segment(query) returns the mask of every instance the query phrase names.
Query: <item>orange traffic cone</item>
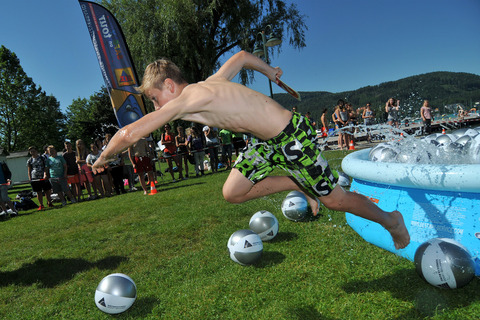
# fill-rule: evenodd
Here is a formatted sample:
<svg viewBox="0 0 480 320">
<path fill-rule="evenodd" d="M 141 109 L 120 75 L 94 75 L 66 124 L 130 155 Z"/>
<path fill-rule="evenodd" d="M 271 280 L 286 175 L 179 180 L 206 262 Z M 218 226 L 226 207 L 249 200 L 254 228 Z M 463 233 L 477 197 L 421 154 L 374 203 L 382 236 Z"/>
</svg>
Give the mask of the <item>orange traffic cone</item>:
<svg viewBox="0 0 480 320">
<path fill-rule="evenodd" d="M 152 180 L 151 185 L 151 193 L 150 191 L 149 195 L 153 195 L 157 194 L 157 190 L 155 186 L 155 184 Z"/>
<path fill-rule="evenodd" d="M 442 134 L 446 134 L 445 128 L 442 129 Z"/>
<path fill-rule="evenodd" d="M 353 140 L 351 140 L 349 144 L 349 150 L 355 150 L 355 148 Z"/>
</svg>

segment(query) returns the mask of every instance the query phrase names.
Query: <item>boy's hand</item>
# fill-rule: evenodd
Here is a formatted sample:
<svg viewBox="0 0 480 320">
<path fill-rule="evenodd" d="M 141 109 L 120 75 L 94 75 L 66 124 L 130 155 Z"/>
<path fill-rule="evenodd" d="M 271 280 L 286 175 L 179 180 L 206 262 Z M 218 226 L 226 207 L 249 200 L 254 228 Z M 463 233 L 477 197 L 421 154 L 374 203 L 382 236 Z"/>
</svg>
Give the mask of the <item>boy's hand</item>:
<svg viewBox="0 0 480 320">
<path fill-rule="evenodd" d="M 280 67 L 274 67 L 273 69 L 275 73 L 274 74 L 273 78 L 271 78 L 269 79 L 276 82 L 276 79 L 281 77 L 283 74 L 283 72 Z"/>
<path fill-rule="evenodd" d="M 110 161 L 102 156 L 100 156 L 95 162 L 92 167 L 92 171 L 96 174 L 100 173 L 104 171 L 105 171 L 105 165 Z"/>
</svg>

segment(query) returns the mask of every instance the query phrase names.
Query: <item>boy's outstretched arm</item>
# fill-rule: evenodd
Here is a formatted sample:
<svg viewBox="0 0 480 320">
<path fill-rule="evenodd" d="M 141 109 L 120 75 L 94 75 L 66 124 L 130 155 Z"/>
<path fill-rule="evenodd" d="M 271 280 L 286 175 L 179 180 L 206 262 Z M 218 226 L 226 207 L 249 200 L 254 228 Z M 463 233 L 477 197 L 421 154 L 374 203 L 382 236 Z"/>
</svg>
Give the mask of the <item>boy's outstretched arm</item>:
<svg viewBox="0 0 480 320">
<path fill-rule="evenodd" d="M 187 114 L 198 112 L 198 108 L 208 103 L 211 96 L 207 90 L 201 86 L 195 85 L 191 85 L 182 90 L 180 95 L 172 99 L 158 109 L 142 117 L 136 121 L 122 128 L 114 135 L 101 155 L 94 165 L 92 169 L 102 171 L 105 164 L 112 160 L 112 157 L 122 152 L 142 138 L 171 121 L 183 118 Z"/>
<path fill-rule="evenodd" d="M 265 62 L 261 59 L 245 51 L 240 51 L 225 62 L 219 70 L 213 75 L 206 80 L 213 79 L 219 77 L 224 78 L 230 81 L 239 73 L 242 68 L 251 69 L 262 73 L 268 78 L 273 81 L 275 81 L 277 77 L 280 78 L 283 72 L 279 67 L 272 67 Z"/>
<path fill-rule="evenodd" d="M 134 122 L 120 129 L 112 138 L 105 149 L 102 152 L 99 158 L 94 164 L 92 168 L 93 172 L 103 171 L 103 166 L 112 160 L 114 156 L 121 153 L 140 139 L 146 136 L 166 123 L 171 120 L 172 116 L 165 110 L 161 109 L 150 113 L 146 115 Z"/>
</svg>

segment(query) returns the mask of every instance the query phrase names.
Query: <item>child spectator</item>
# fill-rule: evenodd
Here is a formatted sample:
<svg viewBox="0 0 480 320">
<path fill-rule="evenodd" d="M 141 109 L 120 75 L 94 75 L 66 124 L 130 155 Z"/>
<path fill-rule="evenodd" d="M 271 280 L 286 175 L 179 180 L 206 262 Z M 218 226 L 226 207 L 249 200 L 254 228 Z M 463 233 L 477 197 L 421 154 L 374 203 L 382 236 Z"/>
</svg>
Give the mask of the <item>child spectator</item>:
<svg viewBox="0 0 480 320">
<path fill-rule="evenodd" d="M 147 175 L 149 184 L 151 184 L 154 180 L 153 170 L 151 158 L 148 155 L 148 143 L 146 138 L 142 138 L 130 147 L 129 146 L 128 152 L 129 158 L 134 168 L 134 172 L 138 175 L 141 186 L 144 191 L 144 195 L 148 195 L 148 187 L 145 181 L 145 172 Z"/>
<path fill-rule="evenodd" d="M 179 180 L 183 180 L 182 164 L 179 160 L 177 153 L 177 148 L 175 142 L 175 136 L 171 130 L 171 126 L 168 123 L 164 125 L 165 132 L 161 135 L 161 142 L 165 147 L 163 154 L 166 161 L 168 165 L 171 176 L 173 181 L 176 182 L 174 175 L 172 160 L 173 159 L 176 163 L 179 174 Z"/>
<path fill-rule="evenodd" d="M 109 182 L 108 171 L 104 169 L 104 171 L 93 174 L 94 183 L 97 187 L 100 194 L 103 198 L 105 196 L 110 197 L 112 188 Z M 101 153 L 96 143 L 93 143 L 90 145 L 91 149 L 91 153 L 87 156 L 86 161 L 87 165 L 91 168 L 97 159 L 100 157 Z"/>
<path fill-rule="evenodd" d="M 44 210 L 43 199 L 44 194 L 47 200 L 48 207 L 53 207 L 53 204 L 51 198 L 52 187 L 50 182 L 48 179 L 48 174 L 46 168 L 46 163 L 47 159 L 42 155 L 40 155 L 35 147 L 31 146 L 28 150 L 31 156 L 27 161 L 27 168 L 28 178 L 32 187 L 32 189 L 37 195 L 37 199 L 39 203 L 38 211 Z"/>
<path fill-rule="evenodd" d="M 231 168 L 232 162 L 232 148 L 233 150 L 232 141 L 232 132 L 226 129 L 222 129 L 219 133 L 219 137 L 221 142 L 222 148 L 222 161 L 225 165 L 226 163 L 226 168 L 227 170 Z"/>
<path fill-rule="evenodd" d="M 78 166 L 76 162 L 76 154 L 73 150 L 70 141 L 66 141 L 64 144 L 66 150 L 62 155 L 66 162 L 67 166 L 67 183 L 71 185 L 71 191 L 74 197 L 79 202 L 81 201 L 82 191 L 80 181 L 79 170 Z"/>
<path fill-rule="evenodd" d="M 67 165 L 65 160 L 62 156 L 58 155 L 56 150 L 54 146 L 50 145 L 48 148 L 49 157 L 47 160 L 46 166 L 49 170 L 49 174 L 50 182 L 52 185 L 53 192 L 58 194 L 59 197 L 63 206 L 67 205 L 65 195 L 70 199 L 71 203 L 77 203 L 71 192 L 68 186 L 67 179 Z"/>
<path fill-rule="evenodd" d="M 97 187 L 94 182 L 93 175 L 91 168 L 88 166 L 86 161 L 88 154 L 85 144 L 80 138 L 76 142 L 76 162 L 79 168 L 80 183 L 83 184 L 89 195 L 88 200 L 93 200 L 97 198 Z M 91 184 L 93 188 L 93 194 L 92 196 Z"/>
<path fill-rule="evenodd" d="M 205 143 L 203 133 L 202 135 L 196 127 L 191 127 L 191 138 L 189 147 L 194 157 L 196 177 L 199 177 L 200 173 L 203 177 L 204 173 L 204 168 L 205 150 L 204 152 Z"/>
<path fill-rule="evenodd" d="M 177 127 L 177 132 L 178 134 L 175 138 L 176 146 L 179 159 L 179 162 L 184 164 L 183 165 L 185 170 L 185 178 L 189 179 L 188 162 L 188 141 L 185 135 L 184 129 L 181 125 Z"/>
</svg>

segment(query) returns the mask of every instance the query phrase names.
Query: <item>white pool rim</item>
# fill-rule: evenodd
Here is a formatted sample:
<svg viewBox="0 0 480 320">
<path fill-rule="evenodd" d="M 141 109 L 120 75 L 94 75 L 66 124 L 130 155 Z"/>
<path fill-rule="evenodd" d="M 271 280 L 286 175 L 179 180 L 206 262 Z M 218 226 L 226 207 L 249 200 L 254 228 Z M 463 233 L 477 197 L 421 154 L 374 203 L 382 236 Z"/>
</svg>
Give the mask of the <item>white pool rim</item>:
<svg viewBox="0 0 480 320">
<path fill-rule="evenodd" d="M 480 193 L 480 164 L 447 165 L 437 164 L 419 164 L 375 162 L 369 160 L 369 153 L 371 149 L 364 149 L 352 153 L 346 156 L 342 162 L 342 170 L 351 177 L 355 179 L 359 179 L 371 182 L 391 185 L 409 188 L 414 188 L 458 192 L 465 192 Z"/>
</svg>

